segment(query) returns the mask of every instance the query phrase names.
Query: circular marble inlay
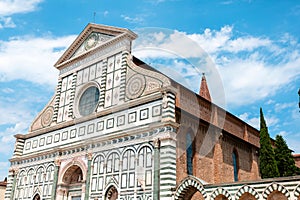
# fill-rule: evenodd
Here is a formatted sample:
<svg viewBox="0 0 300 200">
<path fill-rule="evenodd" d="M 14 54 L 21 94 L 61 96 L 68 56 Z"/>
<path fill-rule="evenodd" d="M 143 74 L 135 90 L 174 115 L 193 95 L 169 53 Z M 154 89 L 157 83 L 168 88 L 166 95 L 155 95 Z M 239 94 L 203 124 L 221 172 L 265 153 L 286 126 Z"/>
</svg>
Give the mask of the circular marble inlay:
<svg viewBox="0 0 300 200">
<path fill-rule="evenodd" d="M 144 91 L 146 86 L 146 81 L 144 76 L 140 74 L 135 74 L 128 80 L 126 88 L 126 94 L 129 99 L 134 99 L 140 97 Z"/>
<path fill-rule="evenodd" d="M 42 126 L 45 127 L 50 125 L 52 121 L 53 117 L 54 109 L 53 107 L 48 107 L 44 112 L 42 115 L 41 120 Z"/>
</svg>

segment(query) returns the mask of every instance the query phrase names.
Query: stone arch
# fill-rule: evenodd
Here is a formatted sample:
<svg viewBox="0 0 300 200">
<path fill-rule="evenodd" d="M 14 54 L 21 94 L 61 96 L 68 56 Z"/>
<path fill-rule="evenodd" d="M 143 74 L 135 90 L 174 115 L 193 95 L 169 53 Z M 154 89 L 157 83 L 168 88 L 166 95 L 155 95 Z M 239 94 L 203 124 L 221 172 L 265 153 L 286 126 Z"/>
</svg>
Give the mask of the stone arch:
<svg viewBox="0 0 300 200">
<path fill-rule="evenodd" d="M 120 153 L 117 151 L 112 151 L 108 154 L 107 155 L 105 159 L 105 163 L 106 165 L 105 167 L 106 173 L 109 173 L 118 172 L 120 169 L 119 170 L 120 164 L 121 157 L 120 159 Z"/>
<path fill-rule="evenodd" d="M 101 156 L 105 159 L 105 157 L 103 153 L 99 153 L 95 155 L 94 155 L 91 162 L 94 163 L 95 159 L 96 159 Z"/>
<path fill-rule="evenodd" d="M 220 195 L 222 195 L 228 199 L 228 200 L 232 200 L 232 198 L 228 191 L 223 188 L 218 187 L 220 188 L 215 189 L 213 193 L 211 194 L 210 199 L 213 200 Z"/>
<path fill-rule="evenodd" d="M 33 200 L 41 200 L 40 194 L 38 193 L 37 193 L 33 196 Z"/>
<path fill-rule="evenodd" d="M 17 176 L 18 182 L 18 184 L 16 185 L 21 186 L 25 184 L 25 178 L 27 174 L 27 173 L 24 169 L 20 171 Z"/>
<path fill-rule="evenodd" d="M 35 183 L 42 183 L 44 180 L 44 174 L 46 171 L 44 166 L 40 165 L 36 168 L 35 174 L 36 178 L 35 176 Z"/>
<path fill-rule="evenodd" d="M 228 200 L 228 198 L 222 194 L 217 195 L 214 199 L 215 200 Z"/>
<path fill-rule="evenodd" d="M 288 190 L 283 186 L 275 182 L 271 184 L 264 190 L 263 195 L 263 199 L 267 200 L 270 194 L 274 192 L 278 192 L 283 194 L 288 200 L 290 200 L 290 194 Z"/>
<path fill-rule="evenodd" d="M 128 150 L 132 150 L 135 154 L 136 156 L 137 152 L 136 149 L 132 147 L 126 147 L 121 154 L 120 156 L 122 159 L 124 155 Z"/>
<path fill-rule="evenodd" d="M 202 195 L 205 200 L 207 196 L 207 194 L 201 182 L 201 180 L 196 177 L 192 176 L 188 176 L 183 180 L 177 188 L 175 194 L 175 200 L 184 199 L 188 199 L 192 197 L 194 193 L 196 193 L 198 190 Z"/>
<path fill-rule="evenodd" d="M 148 147 L 152 150 L 150 151 L 153 151 L 153 146 L 149 144 L 144 144 L 140 146 L 139 146 L 137 150 L 136 149 L 136 153 L 139 153 L 141 150 L 142 149 L 146 147 Z"/>
<path fill-rule="evenodd" d="M 53 163 L 48 163 L 50 164 L 46 165 L 45 169 L 47 170 L 49 167 L 53 166 L 55 169 L 55 164 Z"/>
<path fill-rule="evenodd" d="M 63 175 L 63 178 L 62 179 L 64 183 L 70 185 L 68 184 L 79 183 L 82 181 L 83 177 L 83 173 L 81 168 L 77 165 L 72 165 L 72 167 L 71 165 Z"/>
<path fill-rule="evenodd" d="M 255 199 L 259 199 L 259 195 L 257 191 L 251 187 L 247 185 L 245 185 L 241 187 L 236 194 L 236 199 L 238 200 L 246 193 L 248 193 L 252 195 Z"/>
<path fill-rule="evenodd" d="M 82 180 L 85 181 L 86 179 L 87 171 L 87 167 L 85 163 L 81 160 L 77 159 L 79 160 L 73 160 L 69 162 L 66 166 L 64 166 L 60 173 L 59 177 L 58 181 L 59 179 L 58 183 L 63 183 L 63 177 L 66 172 L 71 166 L 75 165 L 81 168 L 82 172 Z"/>
<path fill-rule="evenodd" d="M 105 187 L 104 194 L 105 194 L 104 196 L 104 200 L 114 200 L 116 199 L 111 199 L 109 198 L 112 191 L 113 192 L 117 192 L 118 195 L 120 193 L 118 187 L 119 189 L 116 179 L 113 177 L 111 177 L 108 182 L 107 186 Z"/>
<path fill-rule="evenodd" d="M 300 184 L 295 188 L 294 193 L 294 195 L 296 198 L 298 200 L 300 199 Z"/>
<path fill-rule="evenodd" d="M 107 189 L 105 193 L 104 200 L 116 200 L 118 199 L 118 195 L 119 193 L 117 189 L 114 185 L 110 185 Z"/>
</svg>

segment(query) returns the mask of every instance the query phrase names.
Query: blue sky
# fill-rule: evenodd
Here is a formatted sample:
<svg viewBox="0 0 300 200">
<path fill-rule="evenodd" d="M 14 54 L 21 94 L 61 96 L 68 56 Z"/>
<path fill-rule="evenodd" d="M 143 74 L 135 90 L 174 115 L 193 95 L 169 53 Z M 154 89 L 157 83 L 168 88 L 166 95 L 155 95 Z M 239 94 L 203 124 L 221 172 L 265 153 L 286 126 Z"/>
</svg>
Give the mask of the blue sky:
<svg viewBox="0 0 300 200">
<path fill-rule="evenodd" d="M 278 134 L 283 135 L 289 145 L 296 153 L 300 153 L 300 115 L 298 107 L 298 90 L 300 86 L 300 2 L 291 0 L 282 1 L 228 0 L 213 1 L 209 0 L 190 1 L 178 0 L 150 0 L 128 1 L 85 0 L 0 0 L 0 158 L 0 181 L 6 176 L 15 141 L 13 134 L 25 134 L 34 118 L 50 99 L 54 92 L 56 84 L 58 72 L 53 66 L 62 53 L 89 22 L 93 22 L 136 30 L 148 27 L 157 27 L 150 29 L 155 32 L 153 41 L 148 41 L 141 36 L 138 41 L 149 46 L 153 45 L 162 49 L 172 49 L 186 59 L 175 58 L 169 55 L 159 56 L 155 52 L 147 51 L 141 52 L 137 51 L 133 53 L 160 69 L 161 59 L 165 60 L 164 65 L 169 64 L 177 74 L 173 73 L 175 77 L 186 78 L 187 86 L 198 93 L 200 77 L 191 70 L 186 60 L 190 61 L 198 55 L 194 50 L 193 44 L 207 53 L 212 61 L 222 83 L 222 90 L 225 95 L 226 109 L 255 127 L 259 127 L 259 107 L 263 108 L 270 134 L 273 138 Z M 213 98 L 221 92 L 215 88 L 213 76 L 208 72 L 207 79 Z"/>
</svg>

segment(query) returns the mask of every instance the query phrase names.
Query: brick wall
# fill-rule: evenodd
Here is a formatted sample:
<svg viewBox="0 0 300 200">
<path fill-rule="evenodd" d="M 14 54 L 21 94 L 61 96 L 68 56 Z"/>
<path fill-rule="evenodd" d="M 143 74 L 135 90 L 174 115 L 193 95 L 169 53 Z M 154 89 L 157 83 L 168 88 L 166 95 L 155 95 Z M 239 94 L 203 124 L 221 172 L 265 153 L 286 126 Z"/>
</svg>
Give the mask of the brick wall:
<svg viewBox="0 0 300 200">
<path fill-rule="evenodd" d="M 216 183 L 233 182 L 234 178 L 232 155 L 234 149 L 237 153 L 238 157 L 238 181 L 256 180 L 259 179 L 258 161 L 257 148 L 243 140 L 227 133 L 222 133 L 222 136 L 219 137 L 220 130 L 210 128 L 205 124 L 199 124 L 197 129 L 192 123 L 191 125 L 192 119 L 186 124 L 183 122 L 177 136 L 177 151 L 176 149 L 177 157 L 177 185 L 187 176 L 186 149 L 186 134 L 191 132 L 194 136 L 193 145 L 194 154 L 193 157 L 193 175 L 208 183 Z M 189 127 L 186 126 L 188 123 Z"/>
<path fill-rule="evenodd" d="M 294 156 L 295 163 L 298 168 L 300 168 L 300 154 L 296 154 L 292 155 Z"/>
</svg>

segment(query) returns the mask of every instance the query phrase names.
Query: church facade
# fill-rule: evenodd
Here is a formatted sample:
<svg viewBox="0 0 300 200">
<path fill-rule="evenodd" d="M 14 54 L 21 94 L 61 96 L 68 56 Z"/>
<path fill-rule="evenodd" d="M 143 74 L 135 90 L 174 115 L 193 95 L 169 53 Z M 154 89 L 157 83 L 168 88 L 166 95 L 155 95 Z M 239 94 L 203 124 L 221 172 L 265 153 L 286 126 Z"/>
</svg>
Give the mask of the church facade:
<svg viewBox="0 0 300 200">
<path fill-rule="evenodd" d="M 300 199 L 300 177 L 274 180 L 260 180 L 258 162 L 259 134 L 257 130 L 225 110 L 212 103 L 206 81 L 205 76 L 202 77 L 200 93 L 196 94 L 143 62 L 131 54 L 132 41 L 138 36 L 128 29 L 92 24 L 88 24 L 54 66 L 59 70 L 58 83 L 53 97 L 33 122 L 27 135 L 16 135 L 16 143 L 13 156 L 10 160 L 11 164 L 5 196 L 5 200 L 38 200 L 42 199 L 61 200 L 107 200 L 116 200 L 199 199 Z"/>
</svg>

